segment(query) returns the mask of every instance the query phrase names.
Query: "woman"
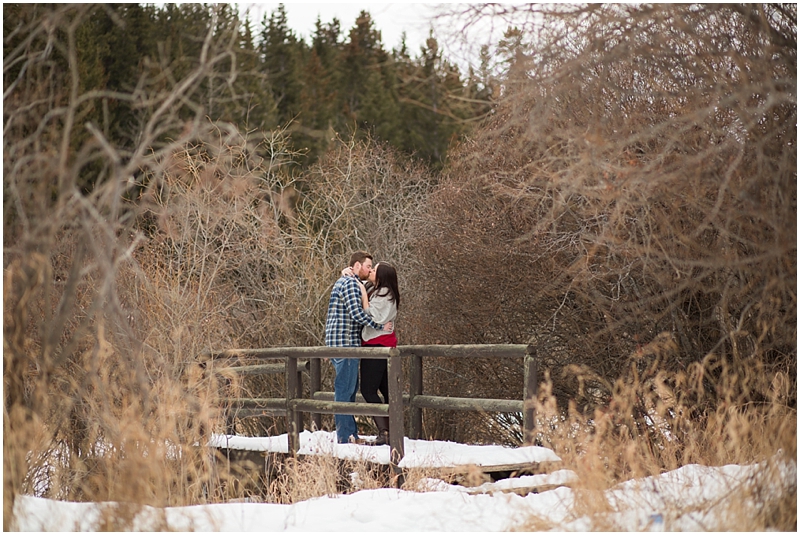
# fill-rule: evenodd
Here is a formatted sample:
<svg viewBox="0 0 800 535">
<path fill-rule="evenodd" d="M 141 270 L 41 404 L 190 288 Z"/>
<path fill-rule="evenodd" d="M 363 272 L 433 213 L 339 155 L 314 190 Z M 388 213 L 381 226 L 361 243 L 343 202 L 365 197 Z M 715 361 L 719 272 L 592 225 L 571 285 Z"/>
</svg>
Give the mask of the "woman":
<svg viewBox="0 0 800 535">
<path fill-rule="evenodd" d="M 383 324 L 390 322 L 394 325 L 400 303 L 400 296 L 395 268 L 386 262 L 379 262 L 370 271 L 368 279 L 371 284 L 369 292 L 362 285 L 362 301 L 363 307 L 376 323 Z M 387 359 L 360 359 L 361 392 L 367 403 L 389 403 Z M 362 346 L 371 347 L 397 347 L 397 339 L 393 327 L 390 332 L 380 331 L 365 325 L 362 331 Z M 374 419 L 379 433 L 374 445 L 384 445 L 389 443 L 389 417 L 376 417 Z M 378 393 L 383 395 L 383 402 Z"/>
</svg>

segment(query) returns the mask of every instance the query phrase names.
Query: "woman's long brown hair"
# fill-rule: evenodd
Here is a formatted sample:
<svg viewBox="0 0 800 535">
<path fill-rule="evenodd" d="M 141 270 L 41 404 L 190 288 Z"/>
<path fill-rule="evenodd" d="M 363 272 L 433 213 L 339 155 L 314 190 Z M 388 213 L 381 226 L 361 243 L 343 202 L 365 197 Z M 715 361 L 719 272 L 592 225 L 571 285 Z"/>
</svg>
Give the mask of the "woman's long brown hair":
<svg viewBox="0 0 800 535">
<path fill-rule="evenodd" d="M 387 288 L 390 293 L 390 297 L 398 309 L 400 308 L 400 296 L 397 275 L 395 268 L 391 265 L 383 262 L 378 262 L 376 269 L 376 279 L 375 290 L 373 291 L 373 295 L 386 295 L 378 293 L 381 288 Z"/>
</svg>

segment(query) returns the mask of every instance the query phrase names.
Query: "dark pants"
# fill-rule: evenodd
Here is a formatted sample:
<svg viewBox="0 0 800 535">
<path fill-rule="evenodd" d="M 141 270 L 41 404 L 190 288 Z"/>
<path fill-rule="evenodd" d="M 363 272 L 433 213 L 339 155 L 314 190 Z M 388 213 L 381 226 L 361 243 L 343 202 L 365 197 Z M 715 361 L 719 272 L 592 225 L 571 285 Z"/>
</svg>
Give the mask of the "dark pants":
<svg viewBox="0 0 800 535">
<path fill-rule="evenodd" d="M 387 361 L 384 359 L 362 359 L 360 363 L 361 383 L 361 392 L 365 400 L 369 403 L 389 403 L 388 390 L 388 382 Z M 383 401 L 378 395 L 378 391 L 383 395 Z"/>
<path fill-rule="evenodd" d="M 388 380 L 387 359 L 361 359 L 360 364 L 360 374 L 361 394 L 368 403 L 389 403 L 388 386 Z M 380 434 L 389 430 L 389 417 L 373 417 Z M 374 345 L 382 345 L 383 340 L 378 340 L 377 343 L 364 342 L 363 345 L 367 346 Z M 396 347 L 396 339 L 392 333 L 392 347 Z M 383 401 L 378 394 L 379 391 L 383 395 Z"/>
</svg>

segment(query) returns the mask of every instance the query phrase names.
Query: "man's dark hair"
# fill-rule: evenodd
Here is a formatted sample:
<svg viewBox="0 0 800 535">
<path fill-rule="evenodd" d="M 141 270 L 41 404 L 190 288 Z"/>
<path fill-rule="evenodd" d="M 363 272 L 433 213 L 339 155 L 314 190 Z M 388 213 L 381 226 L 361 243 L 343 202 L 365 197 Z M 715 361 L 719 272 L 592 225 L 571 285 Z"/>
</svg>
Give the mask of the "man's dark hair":
<svg viewBox="0 0 800 535">
<path fill-rule="evenodd" d="M 356 262 L 363 264 L 366 259 L 368 258 L 373 261 L 372 255 L 366 252 L 362 251 L 357 251 L 352 254 L 350 260 L 349 267 L 353 267 Z"/>
</svg>

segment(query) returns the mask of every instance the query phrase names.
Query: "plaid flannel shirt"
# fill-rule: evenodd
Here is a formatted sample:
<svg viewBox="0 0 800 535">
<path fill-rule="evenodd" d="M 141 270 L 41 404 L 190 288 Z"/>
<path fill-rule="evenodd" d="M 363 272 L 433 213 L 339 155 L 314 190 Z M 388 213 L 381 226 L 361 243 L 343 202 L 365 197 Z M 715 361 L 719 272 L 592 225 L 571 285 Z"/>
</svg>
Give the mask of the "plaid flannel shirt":
<svg viewBox="0 0 800 535">
<path fill-rule="evenodd" d="M 361 347 L 361 332 L 363 325 L 368 325 L 380 331 L 384 326 L 376 323 L 365 311 L 362 307 L 361 292 L 357 278 L 353 276 L 342 276 L 336 282 L 332 290 L 328 308 L 325 335 L 325 345 L 331 347 Z"/>
</svg>

